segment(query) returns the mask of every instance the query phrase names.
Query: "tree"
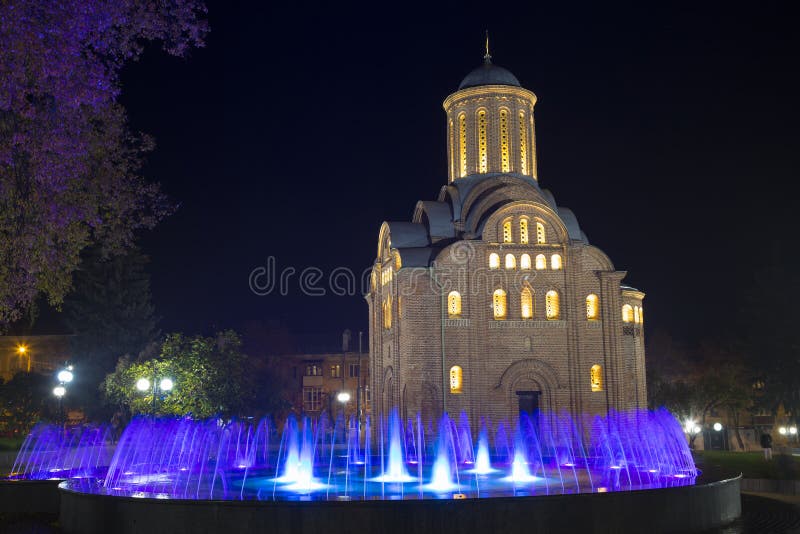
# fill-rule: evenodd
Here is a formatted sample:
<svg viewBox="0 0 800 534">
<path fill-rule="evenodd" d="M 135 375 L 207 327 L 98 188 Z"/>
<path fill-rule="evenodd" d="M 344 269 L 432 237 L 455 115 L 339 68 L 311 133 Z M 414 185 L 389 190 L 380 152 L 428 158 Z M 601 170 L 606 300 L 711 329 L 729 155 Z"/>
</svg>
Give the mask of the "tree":
<svg viewBox="0 0 800 534">
<path fill-rule="evenodd" d="M 46 296 L 50 304 L 58 307 L 71 287 L 71 276 L 79 262 L 81 252 L 90 245 L 99 245 L 104 254 L 114 254 L 130 246 L 138 229 L 151 228 L 172 209 L 157 185 L 145 181 L 140 174 L 143 156 L 153 145 L 147 137 L 129 132 L 125 112 L 116 100 L 120 92 L 119 73 L 125 62 L 138 58 L 146 42 L 158 40 L 169 54 L 184 55 L 192 46 L 202 46 L 207 27 L 198 17 L 206 10 L 202 0 L 112 0 L 88 3 L 83 0 L 7 0 L 0 3 L 0 197 L 0 326 L 17 319 L 29 308 L 40 293 Z"/>
<path fill-rule="evenodd" d="M 29 431 L 38 421 L 51 415 L 52 389 L 52 377 L 47 376 L 36 373 L 18 372 L 11 380 L 5 383 L 0 383 L 0 413 L 6 420 L 6 430 L 22 436 L 26 435 Z"/>
<path fill-rule="evenodd" d="M 147 345 L 158 337 L 150 290 L 150 280 L 145 268 L 148 259 L 136 247 L 124 254 L 105 259 L 97 248 L 91 248 L 84 253 L 82 262 L 74 277 L 74 290 L 64 301 L 64 314 L 66 326 L 75 334 L 72 340 L 73 363 L 77 366 L 76 381 L 72 389 L 76 392 L 77 402 L 91 418 L 97 418 L 100 405 L 96 401 L 96 393 L 105 376 L 113 370 L 119 357 L 128 354 L 139 354 Z"/>
<path fill-rule="evenodd" d="M 226 331 L 209 338 L 200 336 L 188 337 L 181 334 L 169 334 L 160 346 L 154 345 L 144 351 L 135 362 L 126 357 L 121 358 L 115 371 L 107 376 L 103 385 L 103 390 L 108 403 L 118 408 L 127 409 L 132 413 L 151 413 L 153 406 L 153 391 L 141 392 L 136 389 L 137 380 L 144 378 L 157 383 L 161 378 L 168 377 L 174 381 L 174 389 L 167 394 L 157 394 L 156 399 L 156 413 L 160 415 L 191 415 L 202 418 L 218 415 L 225 417 L 245 414 L 254 397 L 255 384 L 252 375 L 248 373 L 247 358 L 241 351 L 241 341 L 234 331 Z"/>
</svg>

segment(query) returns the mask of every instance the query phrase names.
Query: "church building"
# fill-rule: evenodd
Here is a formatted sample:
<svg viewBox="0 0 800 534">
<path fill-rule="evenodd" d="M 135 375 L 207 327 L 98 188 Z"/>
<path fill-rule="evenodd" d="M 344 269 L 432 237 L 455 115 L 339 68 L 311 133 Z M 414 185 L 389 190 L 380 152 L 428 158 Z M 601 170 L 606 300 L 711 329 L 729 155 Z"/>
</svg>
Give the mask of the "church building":
<svg viewBox="0 0 800 534">
<path fill-rule="evenodd" d="M 590 243 L 573 212 L 557 204 L 553 194 L 538 183 L 534 111 L 537 95 L 521 86 L 514 74 L 492 63 L 488 51 L 482 65 L 468 74 L 443 104 L 446 115 L 448 178 L 435 200 L 418 201 L 410 221 L 384 222 L 380 228 L 377 251 L 368 292 L 370 368 L 373 416 L 386 416 L 396 406 L 405 419 L 420 412 L 424 421 L 436 421 L 445 410 L 454 417 L 464 411 L 474 426 L 483 416 L 492 421 L 512 420 L 521 412 L 569 412 L 573 414 L 603 414 L 607 411 L 646 407 L 642 292 L 621 283 L 627 272 L 616 269 L 604 252 Z"/>
</svg>

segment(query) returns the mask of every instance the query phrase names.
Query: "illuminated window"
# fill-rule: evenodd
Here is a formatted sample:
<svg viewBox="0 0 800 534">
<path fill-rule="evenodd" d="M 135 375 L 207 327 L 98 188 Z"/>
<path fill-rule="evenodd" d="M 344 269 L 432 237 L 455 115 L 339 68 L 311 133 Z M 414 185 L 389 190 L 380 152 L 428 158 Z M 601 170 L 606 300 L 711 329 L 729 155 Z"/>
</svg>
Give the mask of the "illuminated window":
<svg viewBox="0 0 800 534">
<path fill-rule="evenodd" d="M 463 376 L 463 372 L 461 366 L 454 366 L 450 368 L 450 392 L 454 394 L 458 394 L 462 393 Z"/>
<path fill-rule="evenodd" d="M 500 260 L 499 255 L 495 253 L 491 253 L 489 256 L 489 268 L 492 269 L 499 269 L 500 265 Z"/>
<path fill-rule="evenodd" d="M 383 305 L 383 320 L 385 329 L 390 329 L 392 325 L 392 307 L 391 296 L 386 299 Z"/>
<path fill-rule="evenodd" d="M 551 256 L 551 269 L 554 270 L 558 270 L 562 269 L 562 258 L 559 254 L 555 254 Z"/>
<path fill-rule="evenodd" d="M 517 268 L 516 267 L 516 260 L 514 255 L 512 254 L 506 254 L 505 259 L 505 268 L 509 270 Z"/>
<path fill-rule="evenodd" d="M 643 307 L 640 307 L 639 310 L 639 320 L 640 324 L 643 324 L 644 319 L 643 314 Z"/>
<path fill-rule="evenodd" d="M 622 308 L 622 318 L 623 322 L 628 323 L 633 322 L 633 308 L 629 304 L 625 304 Z"/>
<path fill-rule="evenodd" d="M 640 307 L 636 306 L 634 308 L 634 321 L 635 323 L 639 323 L 640 321 L 640 317 L 639 308 Z"/>
<path fill-rule="evenodd" d="M 467 145 L 466 122 L 466 115 L 462 113 L 458 116 L 459 130 L 459 174 L 461 178 L 467 175 Z"/>
<path fill-rule="evenodd" d="M 448 130 L 449 138 L 450 152 L 449 157 L 450 155 L 450 174 L 451 180 L 455 177 L 454 160 L 456 152 L 454 133 L 454 125 L 452 120 L 449 121 Z"/>
<path fill-rule="evenodd" d="M 596 364 L 591 367 L 590 373 L 591 389 L 593 392 L 602 391 L 603 386 L 602 369 L 603 368 L 599 365 Z"/>
<path fill-rule="evenodd" d="M 527 157 L 527 147 L 528 143 L 527 138 L 527 127 L 525 119 L 525 111 L 519 111 L 519 120 L 520 158 L 520 172 L 523 174 L 528 174 Z"/>
<path fill-rule="evenodd" d="M 322 376 L 323 371 L 321 366 L 316 364 L 307 364 L 305 371 L 305 376 Z"/>
<path fill-rule="evenodd" d="M 528 229 L 528 221 L 526 218 L 520 219 L 520 244 L 528 244 L 529 240 Z"/>
<path fill-rule="evenodd" d="M 537 222 L 536 224 L 537 244 L 545 244 L 546 241 L 544 225 L 540 222 Z"/>
<path fill-rule="evenodd" d="M 596 294 L 589 294 L 586 298 L 586 302 L 587 320 L 597 320 L 599 316 L 599 300 Z"/>
<path fill-rule="evenodd" d="M 520 265 L 521 269 L 526 270 L 530 270 L 531 268 L 531 259 L 529 254 L 526 253 L 521 255 Z"/>
<path fill-rule="evenodd" d="M 512 224 L 511 220 L 508 220 L 503 223 L 503 243 L 512 243 Z"/>
<path fill-rule="evenodd" d="M 456 291 L 451 291 L 448 296 L 448 313 L 450 318 L 455 318 L 460 317 L 461 313 L 461 297 L 460 293 Z"/>
<path fill-rule="evenodd" d="M 493 295 L 493 308 L 494 318 L 497 320 L 501 320 L 506 318 L 506 292 L 501 289 L 496 289 Z"/>
<path fill-rule="evenodd" d="M 341 378 L 341 366 L 337 364 L 338 365 L 332 365 L 330 369 L 331 373 L 331 378 Z"/>
<path fill-rule="evenodd" d="M 540 254 L 536 256 L 535 261 L 535 266 L 536 270 L 542 270 L 546 269 L 546 259 L 544 255 Z"/>
<path fill-rule="evenodd" d="M 534 310 L 533 307 L 533 299 L 532 294 L 530 289 L 526 287 L 522 290 L 521 295 L 521 317 L 524 319 L 532 319 Z"/>
<path fill-rule="evenodd" d="M 509 172 L 510 168 L 509 149 L 508 124 L 508 110 L 504 109 L 500 109 L 500 134 L 501 156 L 501 168 L 502 172 Z"/>
<path fill-rule="evenodd" d="M 551 290 L 546 293 L 546 318 L 549 320 L 556 320 L 560 317 L 559 294 L 555 290 Z"/>
<path fill-rule="evenodd" d="M 487 123 L 486 110 L 479 110 L 477 115 L 478 127 L 478 141 L 479 163 L 479 173 L 486 173 L 488 169 L 487 146 Z"/>
</svg>

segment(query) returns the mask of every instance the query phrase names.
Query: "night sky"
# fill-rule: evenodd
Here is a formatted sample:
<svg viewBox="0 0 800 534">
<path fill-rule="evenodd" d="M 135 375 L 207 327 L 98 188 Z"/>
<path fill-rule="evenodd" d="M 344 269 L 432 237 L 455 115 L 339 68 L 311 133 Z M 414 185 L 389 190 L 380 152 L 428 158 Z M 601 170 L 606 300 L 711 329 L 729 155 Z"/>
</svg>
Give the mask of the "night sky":
<svg viewBox="0 0 800 534">
<path fill-rule="evenodd" d="M 205 332 L 222 327 L 241 328 L 249 319 L 276 319 L 303 340 L 329 339 L 335 345 L 343 328 L 367 331 L 367 305 L 361 296 L 304 297 L 293 277 L 288 295 L 253 296 L 248 287 L 249 272 L 275 256 L 277 268 L 317 266 L 327 275 L 338 265 L 362 272 L 375 259 L 379 226 L 383 220 L 410 220 L 417 199 L 435 199 L 447 178 L 444 100 L 482 59 L 484 29 L 490 30 L 493 59 L 537 94 L 536 117 L 540 184 L 553 192 L 559 204 L 573 209 L 591 242 L 606 252 L 619 270 L 630 272 L 625 282 L 646 291 L 647 331 L 666 330 L 687 341 L 722 330 L 767 250 L 781 243 L 787 248 L 795 242 L 795 199 L 790 193 L 798 174 L 800 76 L 797 67 L 798 41 L 788 9 L 761 3 L 745 12 L 732 7 L 654 6 L 648 3 L 616 9 L 596 4 L 526 2 L 501 14 L 490 2 L 472 7 L 454 2 L 411 11 L 386 11 L 388 4 L 372 3 L 370 8 L 347 7 L 346 3 L 253 3 L 211 2 L 208 46 L 185 59 L 170 58 L 154 48 L 123 72 L 124 100 L 134 129 L 152 133 L 158 145 L 144 172 L 181 205 L 177 213 L 141 238 L 142 248 L 151 258 L 153 296 L 163 331 Z"/>
</svg>

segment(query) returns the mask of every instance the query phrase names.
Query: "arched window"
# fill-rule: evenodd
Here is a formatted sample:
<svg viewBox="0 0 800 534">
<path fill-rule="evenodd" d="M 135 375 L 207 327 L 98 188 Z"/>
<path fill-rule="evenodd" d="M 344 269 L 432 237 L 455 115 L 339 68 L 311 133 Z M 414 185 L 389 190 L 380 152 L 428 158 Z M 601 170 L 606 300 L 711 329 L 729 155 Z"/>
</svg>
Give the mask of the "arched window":
<svg viewBox="0 0 800 534">
<path fill-rule="evenodd" d="M 639 306 L 635 306 L 634 309 L 634 322 L 638 324 L 639 322 L 640 324 L 640 317 Z"/>
<path fill-rule="evenodd" d="M 494 291 L 493 298 L 493 307 L 494 319 L 499 320 L 505 319 L 507 314 L 506 297 L 506 293 L 503 289 L 498 289 Z"/>
<path fill-rule="evenodd" d="M 459 176 L 463 177 L 467 175 L 467 145 L 466 122 L 466 115 L 462 113 L 458 116 L 459 130 Z"/>
<path fill-rule="evenodd" d="M 530 270 L 531 268 L 531 258 L 529 254 L 526 253 L 521 255 L 520 264 L 520 268 L 524 270 Z"/>
<path fill-rule="evenodd" d="M 533 299 L 531 290 L 525 286 L 521 293 L 521 315 L 522 319 L 532 319 L 534 310 L 533 307 Z"/>
<path fill-rule="evenodd" d="M 462 307 L 461 306 L 461 294 L 457 291 L 451 291 L 448 296 L 448 314 L 450 318 L 457 318 L 461 316 Z"/>
<path fill-rule="evenodd" d="M 461 366 L 454 366 L 450 368 L 450 392 L 453 394 L 458 394 L 462 393 L 463 379 L 463 372 Z"/>
<path fill-rule="evenodd" d="M 488 169 L 487 144 L 487 115 L 486 110 L 478 110 L 477 116 L 478 128 L 478 141 L 479 163 L 479 173 L 486 173 Z"/>
<path fill-rule="evenodd" d="M 509 219 L 503 223 L 503 243 L 512 243 L 512 221 Z"/>
<path fill-rule="evenodd" d="M 544 255 L 540 254 L 536 256 L 535 261 L 535 266 L 536 270 L 542 270 L 546 269 L 546 259 Z"/>
<path fill-rule="evenodd" d="M 454 124 L 451 118 L 448 125 L 448 135 L 450 150 L 449 154 L 450 158 L 449 165 L 450 169 L 450 178 L 452 181 L 455 177 L 454 161 L 457 151 L 455 145 L 454 128 Z"/>
<path fill-rule="evenodd" d="M 596 294 L 589 294 L 586 298 L 586 304 L 587 320 L 597 320 L 599 317 L 599 300 Z"/>
<path fill-rule="evenodd" d="M 499 269 L 500 265 L 500 259 L 498 254 L 496 253 L 491 253 L 489 256 L 489 268 L 492 269 Z"/>
<path fill-rule="evenodd" d="M 602 391 L 603 387 L 602 366 L 596 364 L 591 367 L 590 372 L 591 389 L 593 392 Z"/>
<path fill-rule="evenodd" d="M 622 318 L 623 322 L 628 323 L 633 322 L 634 317 L 633 316 L 633 308 L 629 304 L 625 304 L 622 308 Z"/>
<path fill-rule="evenodd" d="M 537 244 L 545 244 L 546 240 L 545 231 L 543 223 L 539 222 L 536 222 Z"/>
<path fill-rule="evenodd" d="M 522 217 L 519 222 L 520 230 L 520 244 L 529 244 L 528 223 L 528 219 Z"/>
<path fill-rule="evenodd" d="M 559 296 L 558 292 L 554 290 L 551 290 L 546 293 L 546 318 L 549 320 L 556 320 L 560 318 L 560 313 Z"/>
<path fill-rule="evenodd" d="M 554 270 L 558 270 L 562 269 L 562 259 L 561 255 L 557 254 L 553 254 L 551 257 L 551 269 Z"/>
<path fill-rule="evenodd" d="M 509 253 L 510 254 L 506 254 L 505 259 L 505 268 L 509 270 L 517 268 L 516 267 L 516 260 L 514 255 Z"/>
<path fill-rule="evenodd" d="M 525 111 L 519 111 L 519 130 L 520 148 L 519 152 L 520 156 L 520 172 L 523 174 L 528 174 L 527 157 L 527 127 L 525 119 Z"/>
<path fill-rule="evenodd" d="M 643 314 L 643 307 L 640 307 L 639 310 L 639 320 L 640 324 L 643 324 L 644 319 Z"/>
<path fill-rule="evenodd" d="M 501 157 L 501 168 L 502 172 L 509 172 L 510 168 L 509 147 L 508 122 L 508 110 L 504 109 L 500 109 L 500 135 Z"/>
<path fill-rule="evenodd" d="M 391 295 L 386 300 L 383 305 L 383 309 L 384 329 L 391 329 L 392 325 L 392 306 Z"/>
</svg>

